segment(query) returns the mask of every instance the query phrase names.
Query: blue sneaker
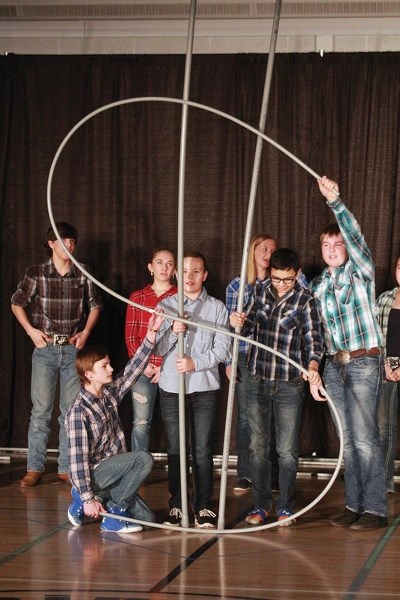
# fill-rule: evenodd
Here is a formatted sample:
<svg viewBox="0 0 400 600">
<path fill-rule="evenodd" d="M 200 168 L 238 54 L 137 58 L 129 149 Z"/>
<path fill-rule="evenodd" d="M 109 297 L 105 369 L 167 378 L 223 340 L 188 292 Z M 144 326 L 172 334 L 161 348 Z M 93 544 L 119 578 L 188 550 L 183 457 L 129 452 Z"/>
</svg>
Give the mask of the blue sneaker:
<svg viewBox="0 0 400 600">
<path fill-rule="evenodd" d="M 296 519 L 294 519 L 288 520 L 288 517 L 292 516 L 294 513 L 288 510 L 281 510 L 277 511 L 277 519 L 280 524 L 280 526 L 290 526 L 296 523 Z"/>
<path fill-rule="evenodd" d="M 81 526 L 83 522 L 84 517 L 84 513 L 83 504 L 81 499 L 76 489 L 77 488 L 72 487 L 71 490 L 72 499 L 72 503 L 68 509 L 68 518 L 72 525 L 77 526 Z"/>
<path fill-rule="evenodd" d="M 245 519 L 245 520 L 248 524 L 255 525 L 261 525 L 266 523 L 268 519 L 269 515 L 269 514 L 265 509 L 259 508 L 260 509 L 255 509 L 248 513 L 248 514 Z"/>
<path fill-rule="evenodd" d="M 100 526 L 101 531 L 110 532 L 114 532 L 123 534 L 128 533 L 138 532 L 142 530 L 142 526 L 138 524 L 129 522 L 122 519 L 116 519 L 109 517 L 104 517 Z M 110 514 L 123 516 L 127 517 L 127 511 L 116 505 L 107 508 L 107 510 Z"/>
</svg>

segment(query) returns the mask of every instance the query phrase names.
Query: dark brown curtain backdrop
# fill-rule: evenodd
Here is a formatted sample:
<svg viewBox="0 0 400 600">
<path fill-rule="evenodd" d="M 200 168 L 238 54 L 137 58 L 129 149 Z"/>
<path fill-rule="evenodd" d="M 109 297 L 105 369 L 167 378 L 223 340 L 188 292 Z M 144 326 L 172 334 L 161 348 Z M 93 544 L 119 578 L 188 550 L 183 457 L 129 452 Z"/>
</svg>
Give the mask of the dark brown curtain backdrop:
<svg viewBox="0 0 400 600">
<path fill-rule="evenodd" d="M 10 313 L 10 298 L 26 267 L 45 258 L 44 238 L 49 222 L 46 201 L 46 187 L 51 162 L 62 140 L 75 124 L 93 110 L 118 100 L 142 96 L 183 97 L 184 56 L 10 56 L 0 57 L 1 346 L 2 384 L 0 419 L 0 446 L 26 447 L 30 405 L 30 367 L 32 343 Z M 275 57 L 266 133 L 319 173 L 338 180 L 343 198 L 357 217 L 376 260 L 378 294 L 394 284 L 390 276 L 400 242 L 400 209 L 398 201 L 400 182 L 400 53 L 353 54 L 282 54 Z M 80 230 L 77 258 L 90 264 L 99 280 L 125 297 L 148 281 L 146 265 L 152 249 L 160 245 L 176 246 L 181 106 L 156 102 L 130 104 L 101 113 L 76 132 L 62 153 L 54 174 L 52 193 L 54 219 L 70 221 Z M 208 292 L 224 300 L 225 284 L 239 272 L 256 137 L 230 121 L 197 109 L 189 109 L 185 212 L 185 246 L 203 251 L 209 262 Z M 280 245 L 291 246 L 300 253 L 306 274 L 311 277 L 321 269 L 319 232 L 332 218 L 311 176 L 272 146 L 264 145 L 253 232 L 266 230 L 278 238 Z M 190 99 L 220 109 L 257 127 L 267 61 L 264 55 L 193 56 Z M 301 437 L 301 452 L 335 456 L 337 441 L 326 406 L 306 399 Z M 126 360 L 123 332 L 125 305 L 104 293 L 105 310 L 93 336 L 106 344 L 116 368 Z M 165 451 L 166 445 L 158 419 L 153 428 L 152 450 Z M 226 388 L 223 384 L 217 452 L 222 450 Z M 131 407 L 127 397 L 121 412 L 128 431 Z M 57 447 L 56 427 L 50 445 Z"/>
</svg>

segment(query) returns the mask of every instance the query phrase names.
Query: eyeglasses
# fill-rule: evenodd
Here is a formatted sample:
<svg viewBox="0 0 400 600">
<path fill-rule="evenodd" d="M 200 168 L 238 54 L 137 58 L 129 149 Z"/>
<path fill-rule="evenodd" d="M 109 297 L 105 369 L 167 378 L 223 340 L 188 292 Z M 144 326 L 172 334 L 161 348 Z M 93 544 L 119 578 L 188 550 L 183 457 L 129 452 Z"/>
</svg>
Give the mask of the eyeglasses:
<svg viewBox="0 0 400 600">
<path fill-rule="evenodd" d="M 278 285 L 281 283 L 288 285 L 292 284 L 295 279 L 295 276 L 291 277 L 282 278 L 271 276 L 271 280 L 274 284 Z"/>
</svg>

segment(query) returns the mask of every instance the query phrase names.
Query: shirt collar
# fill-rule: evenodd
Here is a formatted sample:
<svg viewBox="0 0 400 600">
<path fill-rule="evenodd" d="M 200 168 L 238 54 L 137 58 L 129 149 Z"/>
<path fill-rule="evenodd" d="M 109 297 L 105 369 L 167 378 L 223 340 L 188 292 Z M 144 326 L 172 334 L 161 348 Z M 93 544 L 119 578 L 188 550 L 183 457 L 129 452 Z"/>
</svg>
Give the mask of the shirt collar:
<svg viewBox="0 0 400 600">
<path fill-rule="evenodd" d="M 193 300 L 187 297 L 185 297 L 185 304 L 194 302 L 199 301 L 203 302 L 207 299 L 208 295 L 206 290 L 204 286 L 203 287 L 201 293 L 196 299 L 193 299 Z"/>
<path fill-rule="evenodd" d="M 49 275 L 56 275 L 60 276 L 60 275 L 55 267 L 53 262 L 51 258 L 45 263 L 45 267 L 44 269 L 46 274 Z M 63 277 L 68 276 L 77 276 L 79 270 L 78 269 L 75 264 L 71 261 L 71 264 L 70 269 L 66 275 Z"/>
<path fill-rule="evenodd" d="M 328 279 L 332 277 L 336 277 L 342 273 L 345 269 L 347 264 L 349 264 L 347 260 L 345 263 L 335 268 L 334 272 L 332 275 L 327 266 L 325 269 L 322 275 L 323 279 Z"/>
</svg>

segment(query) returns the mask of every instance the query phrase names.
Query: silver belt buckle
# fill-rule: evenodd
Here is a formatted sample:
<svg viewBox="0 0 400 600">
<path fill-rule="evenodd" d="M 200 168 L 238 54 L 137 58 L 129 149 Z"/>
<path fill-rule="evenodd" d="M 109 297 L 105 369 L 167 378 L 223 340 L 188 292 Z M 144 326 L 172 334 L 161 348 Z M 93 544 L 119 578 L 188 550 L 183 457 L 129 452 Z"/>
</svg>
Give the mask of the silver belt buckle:
<svg viewBox="0 0 400 600">
<path fill-rule="evenodd" d="M 341 365 L 345 365 L 349 363 L 350 361 L 350 352 L 346 350 L 342 350 L 337 352 L 334 356 L 334 362 Z"/>
<path fill-rule="evenodd" d="M 386 362 L 393 371 L 399 367 L 400 367 L 400 357 L 386 357 Z"/>
<path fill-rule="evenodd" d="M 53 344 L 56 345 L 67 345 L 69 342 L 69 336 L 66 334 L 54 334 L 53 339 Z"/>
</svg>

